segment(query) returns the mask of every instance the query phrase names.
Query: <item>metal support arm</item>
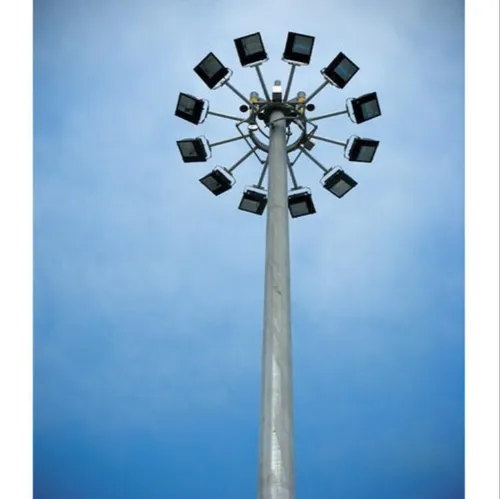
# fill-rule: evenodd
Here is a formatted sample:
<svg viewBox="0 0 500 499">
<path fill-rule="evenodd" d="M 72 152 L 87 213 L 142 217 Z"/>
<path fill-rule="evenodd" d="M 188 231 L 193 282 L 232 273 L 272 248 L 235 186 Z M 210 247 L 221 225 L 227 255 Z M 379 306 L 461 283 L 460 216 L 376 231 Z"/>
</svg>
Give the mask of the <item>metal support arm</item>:
<svg viewBox="0 0 500 499">
<path fill-rule="evenodd" d="M 262 186 L 266 172 L 268 167 L 268 164 L 267 159 L 262 169 L 261 174 L 258 181 L 257 186 L 258 188 L 262 188 L 264 186 Z"/>
<path fill-rule="evenodd" d="M 230 81 L 226 81 L 225 84 L 229 89 L 230 89 L 239 97 L 246 103 L 251 107 L 252 105 L 252 103 L 242 94 L 233 86 L 228 82 Z"/>
<path fill-rule="evenodd" d="M 312 135 L 311 138 L 334 144 L 344 147 L 346 147 L 347 143 L 348 142 L 342 142 L 331 139 L 321 137 L 314 135 Z"/>
<path fill-rule="evenodd" d="M 328 81 L 325 80 L 314 92 L 307 97 L 304 103 L 305 104 L 306 104 L 312 100 L 315 96 L 329 84 Z"/>
<path fill-rule="evenodd" d="M 301 151 L 325 173 L 329 172 L 330 170 L 326 168 L 303 147 L 301 147 Z"/>
<path fill-rule="evenodd" d="M 293 79 L 296 67 L 296 64 L 291 64 L 291 68 L 288 79 L 284 96 L 283 100 L 286 102 L 288 101 L 288 97 L 290 92 L 291 86 Z"/>
<path fill-rule="evenodd" d="M 260 67 L 260 63 L 259 65 L 255 66 L 259 80 L 261 84 L 262 89 L 264 93 L 266 100 L 269 101 L 271 100 L 266 86 L 264 81 Z"/>
<path fill-rule="evenodd" d="M 303 148 L 300 148 L 298 153 L 294 160 L 289 164 L 293 167 L 301 155 L 303 151 Z"/>
<path fill-rule="evenodd" d="M 288 159 L 288 168 L 292 182 L 294 189 L 298 189 L 299 188 L 297 183 L 295 175 L 293 169 L 292 163 Z"/>
<path fill-rule="evenodd" d="M 346 110 L 335 112 L 310 118 L 309 119 L 308 121 L 311 122 L 320 120 L 345 114 L 348 114 L 348 110 L 346 108 Z"/>
<path fill-rule="evenodd" d="M 243 156 L 227 170 L 227 171 L 231 173 L 233 171 L 241 164 L 251 155 L 256 151 L 257 147 L 254 147 Z"/>
<path fill-rule="evenodd" d="M 247 135 L 245 135 L 228 139 L 213 143 L 209 143 L 210 148 L 216 147 L 222 145 L 232 142 L 236 141 L 241 140 L 250 136 L 249 134 Z"/>
<path fill-rule="evenodd" d="M 246 121 L 238 123 L 235 125 L 242 138 L 243 138 L 248 146 L 249 146 L 252 150 L 253 146 L 248 137 L 252 136 L 250 135 L 252 134 L 245 135 L 243 131 L 241 130 L 240 126 L 249 121 L 247 119 Z M 261 159 L 256 150 L 253 152 L 260 164 L 265 164 L 266 160 Z"/>
<path fill-rule="evenodd" d="M 207 115 L 210 115 L 222 118 L 238 121 L 244 121 L 244 118 L 227 115 L 222 113 L 218 113 L 213 111 L 209 111 L 208 110 Z"/>
</svg>

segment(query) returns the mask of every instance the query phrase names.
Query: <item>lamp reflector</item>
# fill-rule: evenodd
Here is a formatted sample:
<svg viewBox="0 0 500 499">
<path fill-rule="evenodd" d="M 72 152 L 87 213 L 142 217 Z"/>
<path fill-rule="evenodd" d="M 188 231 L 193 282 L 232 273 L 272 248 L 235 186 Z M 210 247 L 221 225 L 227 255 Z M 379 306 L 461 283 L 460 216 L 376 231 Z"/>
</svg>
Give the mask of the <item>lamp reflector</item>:
<svg viewBox="0 0 500 499">
<path fill-rule="evenodd" d="M 216 167 L 212 172 L 200 179 L 200 182 L 209 190 L 215 195 L 217 196 L 229 190 L 234 185 L 235 181 L 233 176 L 227 171 L 221 167 Z"/>
<path fill-rule="evenodd" d="M 315 38 L 311 36 L 292 32 L 289 32 L 287 38 L 283 58 L 286 61 L 306 65 L 310 63 L 314 42 Z"/>
<path fill-rule="evenodd" d="M 360 68 L 355 64 L 344 54 L 340 52 L 327 67 L 322 70 L 322 74 L 330 81 L 339 88 L 343 89 Z"/>
<path fill-rule="evenodd" d="M 297 218 L 299 217 L 316 213 L 311 193 L 307 191 L 293 193 L 288 196 L 288 201 L 289 211 L 292 218 Z"/>
<path fill-rule="evenodd" d="M 377 95 L 376 91 L 371 93 L 365 94 L 356 99 L 352 99 L 351 103 L 355 120 L 359 124 L 377 117 L 381 115 L 380 105 L 379 104 Z"/>
<path fill-rule="evenodd" d="M 267 204 L 267 195 L 264 191 L 251 188 L 247 188 L 244 193 L 239 206 L 239 209 L 243 211 L 247 211 L 254 214 L 261 215 L 264 211 Z"/>
<path fill-rule="evenodd" d="M 325 175 L 322 180 L 322 184 L 324 188 L 339 198 L 343 197 L 344 195 L 357 185 L 357 182 L 343 171 L 344 170 L 339 169 L 332 173 L 330 172 Z"/>
<path fill-rule="evenodd" d="M 368 139 L 364 139 L 356 137 L 353 142 L 351 147 L 348 153 L 348 158 L 350 161 L 370 163 L 373 159 L 379 144 L 379 141 Z"/>
<path fill-rule="evenodd" d="M 203 112 L 204 102 L 202 99 L 198 99 L 191 95 L 180 92 L 176 108 L 175 115 L 193 124 L 198 125 L 201 120 L 201 116 Z"/>
<path fill-rule="evenodd" d="M 211 52 L 194 68 L 195 72 L 210 89 L 215 88 L 229 73 L 229 69 L 225 67 L 217 57 Z"/>
<path fill-rule="evenodd" d="M 260 33 L 257 32 L 234 40 L 237 52 L 242 66 L 245 67 L 254 64 L 262 62 L 268 59 L 262 40 Z"/>
<path fill-rule="evenodd" d="M 208 155 L 202 140 L 199 138 L 194 139 L 185 139 L 177 141 L 177 144 L 181 154 L 182 158 L 185 163 L 199 162 L 203 162 L 207 160 Z"/>
</svg>

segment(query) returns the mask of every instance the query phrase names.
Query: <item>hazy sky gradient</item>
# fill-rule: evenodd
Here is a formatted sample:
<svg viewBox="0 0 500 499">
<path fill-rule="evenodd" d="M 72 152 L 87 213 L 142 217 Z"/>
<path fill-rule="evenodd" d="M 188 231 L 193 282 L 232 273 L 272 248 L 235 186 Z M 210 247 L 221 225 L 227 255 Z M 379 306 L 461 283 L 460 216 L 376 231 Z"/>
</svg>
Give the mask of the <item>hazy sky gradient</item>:
<svg viewBox="0 0 500 499">
<path fill-rule="evenodd" d="M 292 305 L 294 353 L 296 497 L 322 499 L 459 499 L 463 497 L 463 123 L 463 3 L 457 2 L 355 0 L 344 4 L 319 0 L 307 9 L 298 1 L 253 2 L 129 1 L 43 1 L 34 3 L 34 206 L 34 462 L 36 499 L 256 498 L 265 219 L 236 210 L 243 188 L 259 178 L 258 162 L 249 160 L 236 170 L 237 185 L 216 199 L 197 181 L 216 164 L 229 166 L 246 152 L 241 142 L 215 149 L 208 164 L 182 164 L 175 140 L 205 134 L 212 142 L 236 135 L 234 124 L 211 116 L 200 128 L 173 117 L 179 91 L 210 99 L 212 110 L 238 115 L 239 99 L 226 88 L 210 91 L 191 70 L 210 50 L 235 71 L 231 82 L 245 94 L 260 88 L 254 70 L 240 68 L 232 39 L 260 30 L 271 59 L 262 69 L 268 86 L 276 79 L 286 80 L 289 67 L 280 60 L 288 30 L 317 36 L 311 66 L 297 71 L 292 91 L 312 92 L 322 81 L 319 71 L 341 50 L 362 68 L 343 91 L 328 87 L 315 99 L 316 115 L 342 109 L 346 98 L 377 90 L 384 116 L 358 126 L 343 117 L 318 122 L 320 135 L 342 140 L 354 134 L 382 141 L 373 164 L 348 164 L 337 146 L 319 142 L 312 153 L 327 166 L 341 165 L 360 184 L 340 201 L 320 187 L 321 170 L 305 159 L 296 164 L 297 181 L 312 188 L 318 214 L 291 221 Z"/>
</svg>

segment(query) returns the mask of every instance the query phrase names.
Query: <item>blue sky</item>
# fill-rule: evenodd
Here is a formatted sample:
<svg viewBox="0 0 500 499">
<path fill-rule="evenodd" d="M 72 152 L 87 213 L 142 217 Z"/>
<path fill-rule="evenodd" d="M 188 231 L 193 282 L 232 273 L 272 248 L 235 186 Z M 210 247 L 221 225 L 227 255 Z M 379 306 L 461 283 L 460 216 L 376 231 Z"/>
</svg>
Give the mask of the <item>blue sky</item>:
<svg viewBox="0 0 500 499">
<path fill-rule="evenodd" d="M 294 350 L 296 497 L 348 498 L 460 499 L 463 495 L 464 216 L 463 6 L 461 2 L 372 2 L 357 0 L 341 6 L 325 1 L 304 12 L 302 2 L 253 2 L 251 8 L 235 2 L 108 2 L 34 2 L 34 482 L 36 499 L 134 499 L 256 496 L 265 220 L 236 210 L 243 186 L 256 182 L 259 166 L 251 160 L 238 167 L 236 188 L 217 199 L 197 182 L 215 164 L 230 165 L 245 152 L 241 142 L 217 148 L 208 164 L 183 165 L 174 141 L 203 134 L 213 141 L 236 135 L 233 123 L 211 117 L 199 129 L 173 116 L 180 90 L 210 99 L 211 109 L 236 115 L 240 100 L 225 88 L 210 92 L 191 70 L 212 49 L 235 72 L 231 82 L 245 94 L 259 87 L 255 73 L 239 67 L 233 38 L 260 30 L 271 59 L 262 69 L 268 86 L 276 79 L 286 80 L 288 68 L 280 59 L 288 30 L 317 36 L 311 65 L 297 72 L 292 91 L 312 92 L 322 81 L 318 71 L 342 50 L 362 68 L 345 90 L 325 89 L 315 100 L 317 115 L 341 109 L 347 97 L 377 90 L 384 115 L 359 127 L 342 118 L 320 122 L 320 135 L 342 140 L 355 133 L 382 141 L 373 165 L 347 164 L 337 146 L 318 143 L 313 152 L 326 166 L 342 165 L 360 184 L 340 201 L 319 186 L 320 170 L 306 160 L 297 164 L 298 182 L 312 188 L 318 214 L 291 221 L 292 307 Z"/>
</svg>

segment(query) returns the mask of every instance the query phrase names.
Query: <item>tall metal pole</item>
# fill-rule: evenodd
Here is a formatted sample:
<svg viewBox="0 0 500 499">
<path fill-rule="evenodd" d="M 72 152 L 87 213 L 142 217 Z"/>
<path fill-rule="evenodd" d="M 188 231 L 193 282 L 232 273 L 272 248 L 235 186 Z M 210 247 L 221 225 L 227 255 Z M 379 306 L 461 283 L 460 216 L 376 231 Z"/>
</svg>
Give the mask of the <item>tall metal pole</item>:
<svg viewBox="0 0 500 499">
<path fill-rule="evenodd" d="M 265 292 L 263 339 L 259 464 L 258 499 L 295 499 L 293 444 L 293 405 L 292 382 L 290 293 L 290 272 L 287 179 L 288 160 L 286 148 L 286 122 L 282 111 L 274 110 L 270 117 L 270 136 L 268 160 L 268 195 L 266 241 Z"/>
<path fill-rule="evenodd" d="M 211 68 L 205 68 L 205 62 L 214 54 L 209 54 L 196 68 L 197 75 L 211 88 L 225 85 L 249 106 L 240 106 L 240 111 L 251 113 L 246 119 L 207 110 L 206 114 L 237 121 L 236 128 L 241 136 L 210 144 L 206 139 L 202 142 L 211 148 L 238 140 L 244 140 L 251 150 L 225 171 L 229 174 L 253 153 L 263 166 L 258 183 L 245 191 L 239 209 L 261 215 L 266 207 L 265 195 L 260 192 L 267 170 L 268 176 L 266 245 L 265 262 L 265 288 L 263 334 L 258 479 L 258 499 L 295 499 L 293 432 L 293 401 L 290 284 L 289 220 L 287 179 L 289 170 L 294 190 L 299 188 L 292 168 L 302 154 L 315 163 L 326 174 L 332 171 L 324 166 L 309 152 L 314 145 L 313 139 L 329 142 L 346 148 L 348 143 L 315 136 L 318 126 L 315 121 L 350 113 L 348 109 L 308 119 L 305 111 L 312 111 L 315 106 L 306 106 L 310 101 L 332 82 L 325 77 L 325 81 L 306 98 L 304 92 L 299 92 L 296 98 L 288 100 L 295 69 L 301 63 L 292 57 L 286 61 L 292 64 L 283 100 L 281 82 L 276 80 L 270 97 L 259 66 L 268 59 L 266 55 L 256 61 L 252 57 L 240 57 L 244 66 L 254 64 L 266 99 L 261 99 L 257 92 L 251 92 L 249 99 L 230 84 L 227 67 L 222 73 L 222 77 L 211 74 Z M 209 175 L 200 180 L 213 194 L 218 195 L 232 187 L 227 178 L 223 183 L 205 182 L 205 178 L 214 176 Z M 175 115 L 193 123 L 198 112 L 197 104 L 190 115 L 179 97 Z M 310 194 L 297 192 L 294 197 L 295 201 L 303 200 L 307 205 L 307 212 L 294 212 L 294 217 L 315 213 Z M 300 129 L 300 137 L 287 145 L 287 126 L 293 123 Z M 254 34 L 234 40 L 239 48 L 254 39 Z M 257 118 L 262 118 L 270 129 L 269 137 L 257 124 Z M 257 138 L 257 130 L 269 140 L 268 146 Z M 298 151 L 298 155 L 290 163 L 287 152 Z M 264 162 L 257 153 L 257 149 L 268 154 Z M 187 157 L 180 147 L 185 162 L 200 159 Z M 248 134 L 244 133 L 241 128 L 244 124 L 248 125 Z M 195 102 L 201 101 L 188 95 Z M 375 93 L 373 99 L 379 104 Z M 342 181 L 336 177 L 332 182 Z M 183 141 L 176 141 L 181 147 Z M 313 129 L 308 130 L 308 123 Z"/>
</svg>

